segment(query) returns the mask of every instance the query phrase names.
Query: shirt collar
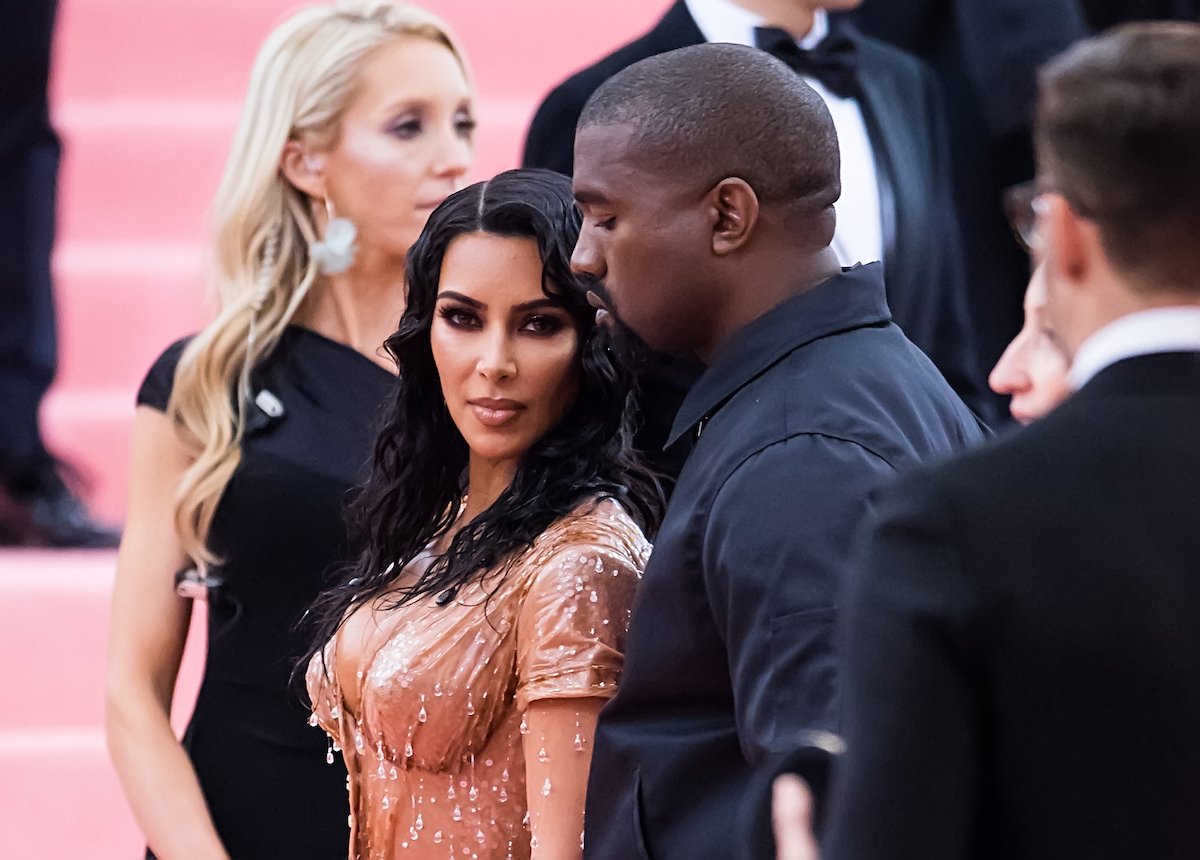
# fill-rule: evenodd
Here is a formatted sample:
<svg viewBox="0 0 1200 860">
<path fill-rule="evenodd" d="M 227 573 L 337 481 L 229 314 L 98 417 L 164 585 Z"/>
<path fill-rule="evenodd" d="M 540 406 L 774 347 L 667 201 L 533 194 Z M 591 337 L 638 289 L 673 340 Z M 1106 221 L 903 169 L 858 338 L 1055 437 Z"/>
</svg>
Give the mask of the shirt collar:
<svg viewBox="0 0 1200 860">
<path fill-rule="evenodd" d="M 768 23 L 762 17 L 745 9 L 728 0 L 685 0 L 688 11 L 708 43 L 730 43 L 754 47 L 755 43 L 755 29 Z M 796 41 L 802 49 L 812 49 L 827 35 L 829 28 L 827 12 L 822 8 L 814 11 L 812 30 L 802 38 Z"/>
<path fill-rule="evenodd" d="M 1103 369 L 1124 359 L 1156 353 L 1200 351 L 1200 307 L 1179 306 L 1158 308 L 1132 313 L 1110 323 L 1088 337 L 1077 351 L 1068 376 L 1069 385 L 1074 390 L 1080 389 Z"/>
<path fill-rule="evenodd" d="M 794 350 L 834 333 L 890 321 L 891 315 L 887 305 L 881 262 L 845 269 L 807 292 L 789 299 L 740 330 L 718 351 L 711 364 L 688 393 L 674 421 L 667 448 L 699 423 L 709 418 L 740 389 Z"/>
</svg>

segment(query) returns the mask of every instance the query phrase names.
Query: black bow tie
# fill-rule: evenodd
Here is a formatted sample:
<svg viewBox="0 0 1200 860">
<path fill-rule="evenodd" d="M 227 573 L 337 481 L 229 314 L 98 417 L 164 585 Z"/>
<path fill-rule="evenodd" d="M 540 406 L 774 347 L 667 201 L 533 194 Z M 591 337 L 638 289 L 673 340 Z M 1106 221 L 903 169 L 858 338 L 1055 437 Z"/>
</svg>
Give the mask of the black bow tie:
<svg viewBox="0 0 1200 860">
<path fill-rule="evenodd" d="M 813 49 L 807 50 L 800 48 L 791 34 L 779 28 L 771 27 L 760 27 L 755 29 L 755 46 L 780 59 L 799 74 L 816 78 L 833 94 L 842 98 L 856 98 L 859 94 L 856 48 L 852 40 L 844 35 L 832 32 L 828 35 Z"/>
</svg>

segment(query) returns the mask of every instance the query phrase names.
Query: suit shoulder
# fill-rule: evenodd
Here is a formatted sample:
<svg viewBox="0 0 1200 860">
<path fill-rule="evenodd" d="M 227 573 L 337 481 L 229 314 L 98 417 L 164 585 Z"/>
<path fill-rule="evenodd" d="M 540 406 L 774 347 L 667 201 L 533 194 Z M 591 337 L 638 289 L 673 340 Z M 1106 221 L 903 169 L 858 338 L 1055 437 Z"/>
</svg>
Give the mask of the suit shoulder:
<svg viewBox="0 0 1200 860">
<path fill-rule="evenodd" d="M 588 99 L 606 80 L 632 64 L 661 52 L 652 32 L 617 50 L 590 66 L 575 73 L 552 89 L 539 104 L 531 121 L 526 138 L 522 162 L 524 166 L 549 168 L 570 175 L 573 171 L 573 141 L 578 120 Z"/>
<path fill-rule="evenodd" d="M 992 506 L 1003 508 L 1011 506 L 1013 500 L 1047 493 L 1056 485 L 1055 474 L 1067 474 L 1079 471 L 1077 461 L 1088 457 L 1087 433 L 1066 408 L 1028 427 L 1016 428 L 983 445 L 913 473 L 913 483 L 920 492 L 936 495 L 953 509 L 981 512 Z"/>
<path fill-rule="evenodd" d="M 647 34 L 616 50 L 590 65 L 574 73 L 551 90 L 543 100 L 538 112 L 548 109 L 554 111 L 572 111 L 578 116 L 590 96 L 609 78 L 637 62 L 660 53 L 651 36 Z"/>
</svg>

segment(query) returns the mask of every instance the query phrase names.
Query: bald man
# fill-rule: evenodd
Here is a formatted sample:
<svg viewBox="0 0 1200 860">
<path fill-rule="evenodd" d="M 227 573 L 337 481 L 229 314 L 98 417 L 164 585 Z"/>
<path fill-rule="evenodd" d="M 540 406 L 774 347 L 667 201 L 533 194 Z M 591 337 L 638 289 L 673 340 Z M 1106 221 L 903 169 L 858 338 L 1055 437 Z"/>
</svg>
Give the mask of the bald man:
<svg viewBox="0 0 1200 860">
<path fill-rule="evenodd" d="M 824 101 L 781 61 L 742 46 L 707 44 L 666 53 L 633 65 L 603 83 L 583 110 L 576 138 L 574 188 L 585 220 L 572 265 L 597 280 L 595 299 L 657 351 L 696 358 L 707 367 L 677 414 L 670 436 L 696 438 L 656 543 L 634 610 L 620 690 L 600 718 L 588 795 L 586 855 L 591 858 L 731 858 L 737 854 L 731 824 L 754 767 L 769 755 L 790 750 L 806 730 L 837 730 L 837 660 L 830 645 L 836 592 L 871 490 L 896 473 L 980 440 L 983 431 L 934 366 L 890 320 L 879 263 L 842 269 L 831 246 L 840 187 L 838 137 Z"/>
</svg>

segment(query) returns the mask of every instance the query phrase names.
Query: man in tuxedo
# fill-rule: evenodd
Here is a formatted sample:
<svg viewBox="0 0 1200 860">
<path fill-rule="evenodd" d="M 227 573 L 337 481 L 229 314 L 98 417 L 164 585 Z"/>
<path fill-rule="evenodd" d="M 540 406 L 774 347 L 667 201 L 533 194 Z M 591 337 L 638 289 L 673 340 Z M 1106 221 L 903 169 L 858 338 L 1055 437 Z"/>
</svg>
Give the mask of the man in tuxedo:
<svg viewBox="0 0 1200 860">
<path fill-rule="evenodd" d="M 835 788 L 834 821 L 826 857 L 835 860 L 961 860 L 965 858 L 1180 858 L 1200 855 L 1200 466 L 1200 25 L 1141 23 L 1081 43 L 1044 69 L 1035 126 L 1040 186 L 1037 252 L 1046 270 L 1048 332 L 1072 359 L 1073 394 L 1054 413 L 1000 442 L 903 480 L 880 496 L 880 518 L 842 598 L 843 724 L 847 747 Z"/>
<path fill-rule="evenodd" d="M 576 271 L 595 280 L 596 300 L 661 354 L 693 356 L 707 367 L 680 408 L 670 435 L 696 439 L 657 538 L 634 608 L 619 692 L 599 718 L 588 793 L 586 856 L 608 860 L 642 857 L 728 860 L 735 855 L 736 830 L 729 823 L 759 763 L 798 744 L 807 731 L 837 729 L 837 659 L 831 648 L 834 596 L 871 490 L 894 473 L 982 439 L 979 424 L 931 363 L 890 320 L 880 263 L 843 269 L 833 249 L 840 179 L 838 141 L 825 101 L 787 66 L 762 51 L 735 45 L 704 44 L 650 57 L 616 74 L 597 89 L 582 113 L 576 140 L 574 189 L 585 220 L 572 261 Z"/>
<path fill-rule="evenodd" d="M 57 350 L 50 267 L 55 225 L 55 203 L 60 144 L 50 124 L 47 95 L 56 0 L 24 0 L 0 5 L 0 546 L 100 547 L 117 545 L 118 532 L 92 521 L 83 506 L 62 478 L 63 467 L 46 450 L 39 427 L 39 407 L 54 375 Z"/>
<path fill-rule="evenodd" d="M 832 27 L 827 11 L 851 9 L 862 0 L 677 0 L 651 31 L 565 81 L 548 94 L 532 120 L 525 147 L 523 165 L 572 173 L 575 127 L 585 102 L 601 83 L 636 61 L 685 46 L 719 42 L 758 46 L 789 63 L 824 100 L 833 117 L 842 152 L 842 192 L 833 247 L 843 265 L 883 261 L 890 311 L 907 336 L 930 356 L 957 392 L 988 419 L 999 415 L 983 384 L 984 372 L 972 334 L 952 192 L 940 96 L 931 74 L 920 62 L 879 41 L 862 36 L 843 21 Z"/>
</svg>

